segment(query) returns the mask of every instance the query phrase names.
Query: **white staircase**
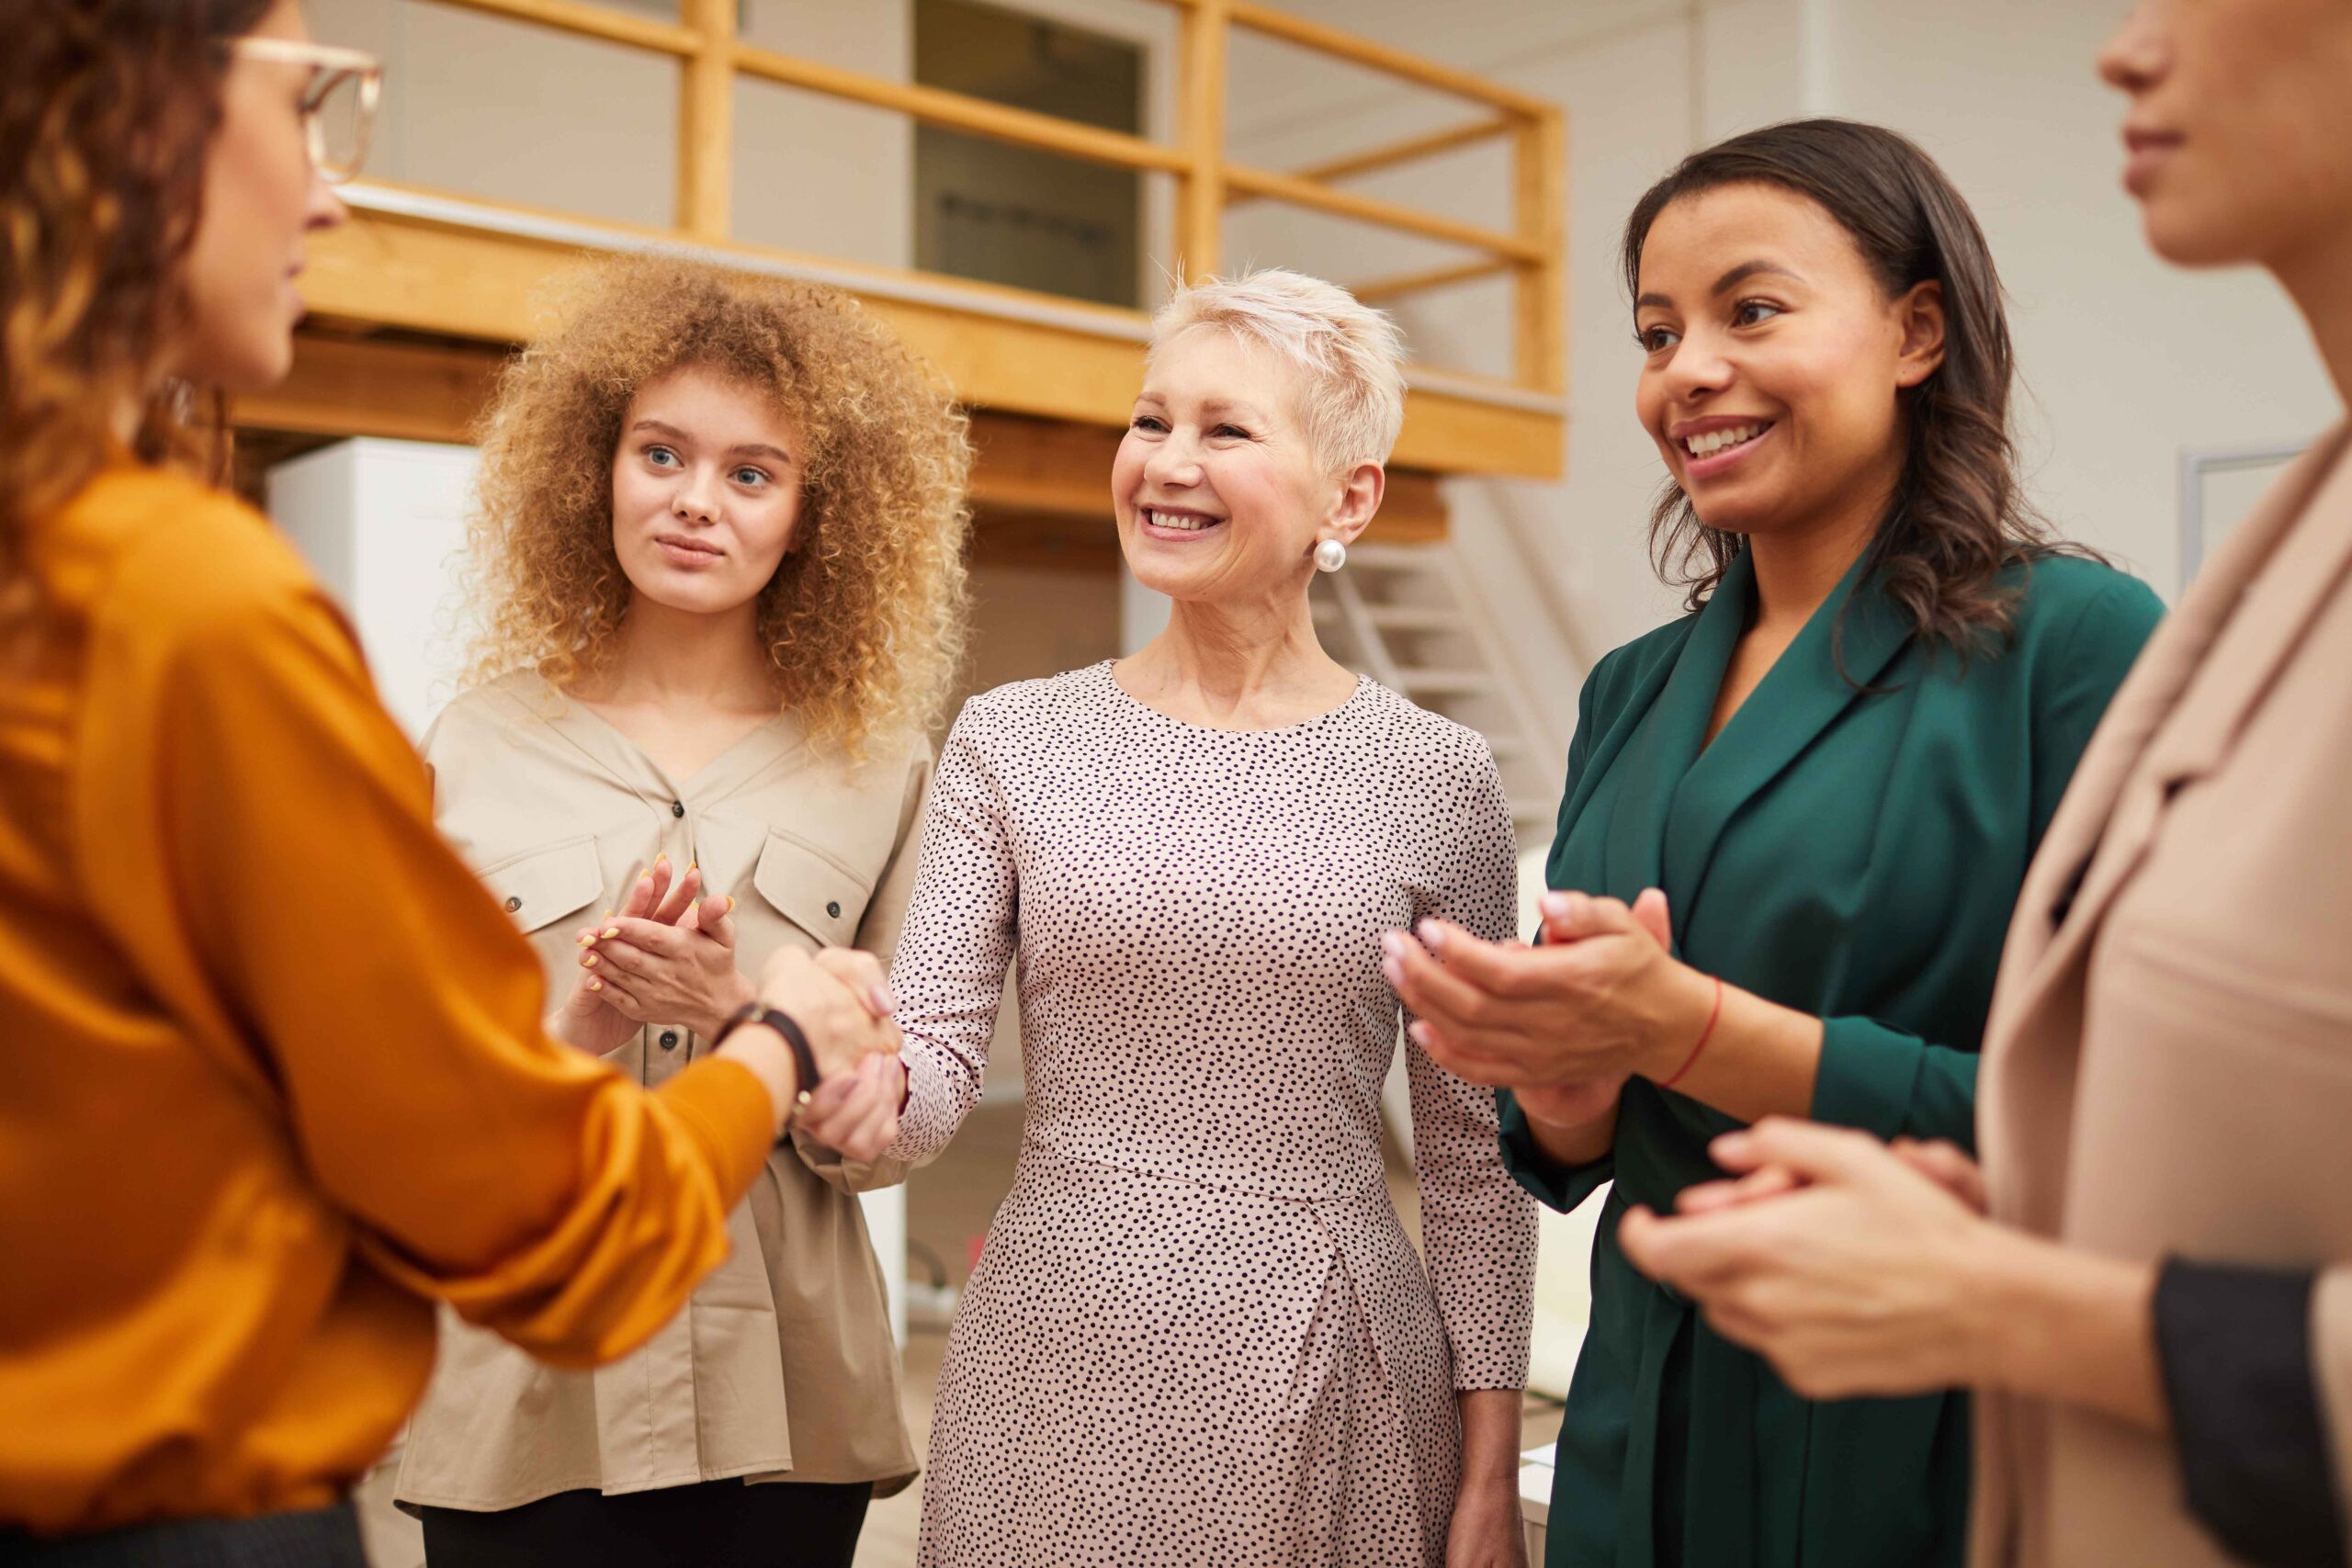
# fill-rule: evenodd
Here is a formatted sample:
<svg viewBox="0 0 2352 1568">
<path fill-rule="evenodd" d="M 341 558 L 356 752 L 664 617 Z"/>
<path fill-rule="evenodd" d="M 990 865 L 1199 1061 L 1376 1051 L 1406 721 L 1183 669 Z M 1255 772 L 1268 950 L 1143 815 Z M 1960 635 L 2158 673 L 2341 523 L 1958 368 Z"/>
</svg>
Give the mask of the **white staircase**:
<svg viewBox="0 0 2352 1568">
<path fill-rule="evenodd" d="M 1564 774 L 1566 739 L 1555 734 L 1516 675 L 1518 667 L 1450 546 L 1362 543 L 1351 547 L 1344 570 L 1317 579 L 1312 600 L 1318 631 L 1331 655 L 1425 706 L 1484 734 L 1500 770 L 1523 851 L 1543 846 L 1550 837 Z"/>
</svg>

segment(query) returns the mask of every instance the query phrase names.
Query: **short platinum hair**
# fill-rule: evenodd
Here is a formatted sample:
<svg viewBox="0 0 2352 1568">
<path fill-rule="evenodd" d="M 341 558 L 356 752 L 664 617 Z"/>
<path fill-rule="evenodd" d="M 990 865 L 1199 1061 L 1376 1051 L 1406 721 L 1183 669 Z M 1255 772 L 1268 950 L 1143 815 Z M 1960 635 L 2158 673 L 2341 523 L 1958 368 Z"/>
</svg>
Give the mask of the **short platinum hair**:
<svg viewBox="0 0 2352 1568">
<path fill-rule="evenodd" d="M 1264 269 L 1180 286 L 1153 318 L 1149 358 L 1184 333 L 1215 326 L 1267 349 L 1302 373 L 1301 412 L 1312 448 L 1326 465 L 1342 471 L 1363 461 L 1385 464 L 1402 426 L 1405 384 L 1400 367 L 1402 334 L 1387 313 L 1363 304 L 1338 285 L 1285 269 Z"/>
</svg>

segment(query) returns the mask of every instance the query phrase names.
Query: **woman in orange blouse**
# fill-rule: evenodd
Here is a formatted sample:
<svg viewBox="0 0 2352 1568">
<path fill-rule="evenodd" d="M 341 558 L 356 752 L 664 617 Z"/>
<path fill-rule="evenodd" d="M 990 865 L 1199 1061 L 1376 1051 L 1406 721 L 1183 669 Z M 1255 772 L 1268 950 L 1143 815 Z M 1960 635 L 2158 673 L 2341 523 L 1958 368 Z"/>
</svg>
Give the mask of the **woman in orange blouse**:
<svg viewBox="0 0 2352 1568">
<path fill-rule="evenodd" d="M 425 1382 L 436 1300 L 560 1365 L 609 1360 L 646 1339 L 726 1254 L 725 1224 L 787 1118 L 859 1158 L 896 1134 L 861 1098 L 859 1060 L 898 1047 L 877 970 L 862 956 L 786 950 L 761 983 L 768 1012 L 652 1094 L 546 1034 L 541 966 L 507 918 L 434 831 L 425 773 L 378 702 L 345 624 L 262 519 L 169 461 L 188 387 L 260 388 L 288 368 L 303 238 L 344 216 L 321 179 L 356 152 L 326 145 L 325 96 L 374 91 L 368 61 L 311 44 L 290 0 L 18 0 L 0 70 L 0 1010 L 11 1053 L 0 1104 L 0 1560 L 90 1562 L 357 1563 L 346 1489 L 383 1449 Z"/>
</svg>

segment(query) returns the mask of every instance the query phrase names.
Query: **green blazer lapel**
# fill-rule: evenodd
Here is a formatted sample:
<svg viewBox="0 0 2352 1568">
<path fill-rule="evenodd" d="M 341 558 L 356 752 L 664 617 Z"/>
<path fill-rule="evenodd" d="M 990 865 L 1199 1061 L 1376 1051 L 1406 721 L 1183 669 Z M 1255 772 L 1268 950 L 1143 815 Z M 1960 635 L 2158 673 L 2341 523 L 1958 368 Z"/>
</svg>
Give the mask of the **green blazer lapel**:
<svg viewBox="0 0 2352 1568">
<path fill-rule="evenodd" d="M 1721 836 L 1743 806 L 1785 770 L 1880 677 L 1910 641 L 1912 629 L 1897 606 L 1872 582 L 1864 583 L 1862 561 L 1857 562 L 1686 774 L 1667 815 L 1661 884 L 1678 910 L 1690 908 Z M 1705 711 L 1710 712 L 1721 681 L 1708 686 Z M 1720 590 L 1709 608 L 1728 595 Z"/>
<path fill-rule="evenodd" d="M 1583 834 L 1569 829 L 1580 822 L 1597 789 L 1621 764 L 1621 760 L 1644 741 L 1661 692 L 1670 683 L 1689 645 L 1690 631 L 1684 628 L 1680 649 L 1643 670 L 1634 689 L 1602 718 L 1600 733 L 1593 738 L 1558 818 L 1559 826 L 1547 863 L 1547 886 L 1595 894 L 1611 893 L 1614 888 L 1593 885 L 1587 868 L 1592 864 Z M 1612 812 L 1609 835 L 1604 835 L 1604 852 L 1617 815 Z M 1605 852 L 1601 861 L 1605 869 L 1613 857 Z"/>
<path fill-rule="evenodd" d="M 1715 699 L 1745 625 L 1753 593 L 1751 568 L 1745 551 L 1732 560 L 1716 590 L 1694 619 L 1690 633 L 1617 762 L 1620 774 L 1604 848 L 1604 887 L 1590 890 L 1631 901 L 1643 888 L 1660 884 L 1670 818 L 1680 786 L 1700 759 Z"/>
</svg>

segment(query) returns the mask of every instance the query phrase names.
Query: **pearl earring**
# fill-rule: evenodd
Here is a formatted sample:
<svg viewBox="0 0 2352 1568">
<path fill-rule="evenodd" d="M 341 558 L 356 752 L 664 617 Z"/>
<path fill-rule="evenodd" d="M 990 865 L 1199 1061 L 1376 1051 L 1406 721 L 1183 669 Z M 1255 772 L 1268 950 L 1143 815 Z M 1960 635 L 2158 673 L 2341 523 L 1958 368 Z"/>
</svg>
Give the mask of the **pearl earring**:
<svg viewBox="0 0 2352 1568">
<path fill-rule="evenodd" d="M 1315 564 L 1317 570 L 1325 573 L 1336 573 L 1343 568 L 1348 558 L 1345 544 L 1335 538 L 1325 538 L 1317 545 L 1313 553 Z"/>
</svg>

